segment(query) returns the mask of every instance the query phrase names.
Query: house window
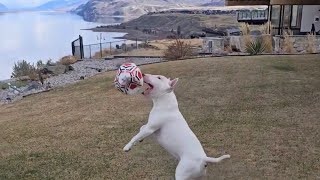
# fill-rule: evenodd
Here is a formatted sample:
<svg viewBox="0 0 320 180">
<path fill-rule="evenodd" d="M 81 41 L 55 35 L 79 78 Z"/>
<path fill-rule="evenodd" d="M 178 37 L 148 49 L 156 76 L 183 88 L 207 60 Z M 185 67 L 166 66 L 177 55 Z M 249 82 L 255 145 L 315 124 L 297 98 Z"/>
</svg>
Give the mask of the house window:
<svg viewBox="0 0 320 180">
<path fill-rule="evenodd" d="M 298 11 L 298 5 L 293 5 L 292 10 L 292 14 L 291 27 L 296 27 L 297 25 Z"/>
<path fill-rule="evenodd" d="M 296 28 L 300 28 L 301 26 L 302 12 L 303 6 L 301 5 L 294 5 L 292 9 L 292 14 L 291 27 Z"/>
<path fill-rule="evenodd" d="M 291 10 L 291 5 L 286 5 L 284 6 L 283 21 L 283 27 L 285 28 L 289 28 L 290 26 Z"/>
<path fill-rule="evenodd" d="M 272 13 L 271 22 L 273 26 L 273 27 L 278 28 L 279 28 L 280 24 L 280 12 L 281 6 L 279 5 L 273 5 L 272 8 Z"/>
</svg>

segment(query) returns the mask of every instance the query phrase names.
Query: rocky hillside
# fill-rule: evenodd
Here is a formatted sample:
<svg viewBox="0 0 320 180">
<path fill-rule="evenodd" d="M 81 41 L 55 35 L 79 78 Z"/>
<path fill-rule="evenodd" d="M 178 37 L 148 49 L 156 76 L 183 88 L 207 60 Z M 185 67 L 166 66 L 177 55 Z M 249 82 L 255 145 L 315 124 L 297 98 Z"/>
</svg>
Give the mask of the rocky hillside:
<svg viewBox="0 0 320 180">
<path fill-rule="evenodd" d="M 0 11 L 4 11 L 7 10 L 7 7 L 4 5 L 0 3 Z"/>
<path fill-rule="evenodd" d="M 198 6 L 209 5 L 220 5 L 224 3 L 224 0 L 89 0 L 89 2 L 80 6 L 72 12 L 84 17 L 85 20 L 90 21 L 96 21 L 100 19 L 105 17 L 116 16 L 122 16 L 134 18 L 140 16 L 149 12 L 154 12 L 173 8 L 182 7 Z"/>
</svg>

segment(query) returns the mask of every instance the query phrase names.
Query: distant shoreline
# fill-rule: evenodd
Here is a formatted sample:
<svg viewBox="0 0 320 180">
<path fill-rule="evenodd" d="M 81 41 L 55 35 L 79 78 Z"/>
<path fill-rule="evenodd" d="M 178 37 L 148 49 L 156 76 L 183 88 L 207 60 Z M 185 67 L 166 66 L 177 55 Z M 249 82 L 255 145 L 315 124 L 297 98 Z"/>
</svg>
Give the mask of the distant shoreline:
<svg viewBox="0 0 320 180">
<path fill-rule="evenodd" d="M 134 40 L 143 41 L 147 40 L 155 40 L 160 39 L 160 37 L 156 35 L 152 35 L 146 34 L 139 30 L 129 29 L 121 29 L 109 27 L 95 27 L 97 28 L 83 29 L 84 30 L 90 30 L 94 32 L 111 32 L 126 33 L 124 36 L 120 37 L 114 37 L 114 39 L 123 39 L 136 41 Z"/>
</svg>

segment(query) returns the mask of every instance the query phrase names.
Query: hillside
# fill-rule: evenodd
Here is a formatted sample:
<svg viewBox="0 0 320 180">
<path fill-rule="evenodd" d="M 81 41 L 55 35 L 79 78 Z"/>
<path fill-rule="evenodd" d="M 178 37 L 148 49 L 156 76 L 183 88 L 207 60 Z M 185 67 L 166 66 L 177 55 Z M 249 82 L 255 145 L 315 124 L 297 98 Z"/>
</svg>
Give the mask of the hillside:
<svg viewBox="0 0 320 180">
<path fill-rule="evenodd" d="M 144 15 L 136 19 L 123 23 L 122 25 L 130 27 L 134 27 L 136 26 L 142 28 L 147 28 L 149 27 L 157 29 L 161 29 L 166 31 L 170 31 L 172 29 L 177 30 L 175 29 L 179 26 L 183 27 L 182 31 L 189 31 L 189 32 L 202 30 L 202 28 L 207 27 L 212 28 L 216 26 L 218 27 L 221 26 L 237 25 L 237 22 L 233 15 L 207 15 L 195 14 L 197 15 L 191 14 L 182 14 L 176 13 L 174 14 L 156 14 Z"/>
<path fill-rule="evenodd" d="M 215 4 L 220 4 L 225 0 L 199 0 L 195 1 L 191 0 L 90 0 L 87 3 L 80 6 L 76 9 L 73 12 L 81 16 L 88 21 L 96 21 L 100 19 L 105 17 L 116 16 L 124 16 L 132 18 L 138 17 L 149 12 L 155 12 L 168 9 L 180 7 L 201 6 L 212 3 Z"/>
<path fill-rule="evenodd" d="M 52 0 L 37 7 L 34 9 L 41 10 L 51 10 L 66 9 L 70 9 L 68 10 L 74 9 L 78 7 L 83 4 L 84 4 L 89 0 Z"/>
<path fill-rule="evenodd" d="M 94 28 L 91 30 L 98 32 L 123 32 L 128 33 L 122 38 L 133 40 L 138 39 L 142 41 L 147 40 L 145 39 L 151 40 L 164 39 L 171 35 L 173 35 L 171 31 L 173 30 L 176 31 L 179 25 L 181 28 L 181 34 L 185 37 L 190 37 L 190 35 L 195 33 L 199 34 L 203 33 L 202 29 L 207 28 L 214 29 L 218 31 L 224 31 L 229 28 L 235 28 L 238 26 L 238 22 L 233 14 L 215 15 L 193 14 L 171 13 L 166 14 L 151 14 L 143 15 L 140 17 L 123 23 L 119 26 L 106 26 Z M 145 29 L 152 29 L 157 31 L 156 35 L 142 32 Z"/>
<path fill-rule="evenodd" d="M 0 3 L 0 11 L 4 11 L 7 10 L 7 7 L 3 4 Z"/>
<path fill-rule="evenodd" d="M 289 179 L 319 179 L 320 137 L 319 129 L 320 67 L 319 55 L 279 56 L 258 56 L 209 58 L 170 62 L 143 66 L 141 68 L 143 73 L 162 74 L 172 78 L 179 77 L 180 79 L 175 90 L 181 111 L 190 126 L 201 142 L 207 154 L 211 156 L 217 156 L 228 152 L 232 158 L 218 164 L 209 164 L 207 169 L 208 179 Z M 177 162 L 150 138 L 138 144 L 128 153 L 124 153 L 122 149 L 147 121 L 148 114 L 151 109 L 151 102 L 140 95 L 126 96 L 117 91 L 112 84 L 116 72 L 109 72 L 73 85 L 25 98 L 17 103 L 0 106 L 0 179 L 64 179 L 69 180 L 92 179 L 121 180 L 167 180 L 174 179 L 174 173 Z"/>
</svg>

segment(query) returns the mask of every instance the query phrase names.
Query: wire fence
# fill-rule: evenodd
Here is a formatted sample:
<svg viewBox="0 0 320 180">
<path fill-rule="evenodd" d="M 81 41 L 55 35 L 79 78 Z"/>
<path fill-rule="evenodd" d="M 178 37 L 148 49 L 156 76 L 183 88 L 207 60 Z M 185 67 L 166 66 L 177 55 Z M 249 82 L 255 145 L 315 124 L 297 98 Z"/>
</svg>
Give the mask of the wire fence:
<svg viewBox="0 0 320 180">
<path fill-rule="evenodd" d="M 80 35 L 79 39 L 76 40 L 72 42 L 72 51 L 74 56 L 76 56 L 81 59 L 97 59 L 104 58 L 110 56 L 119 54 L 134 50 L 134 49 L 138 49 L 139 47 L 140 42 L 138 41 L 123 40 L 108 42 L 102 42 L 94 44 L 83 45 L 82 37 Z"/>
</svg>

